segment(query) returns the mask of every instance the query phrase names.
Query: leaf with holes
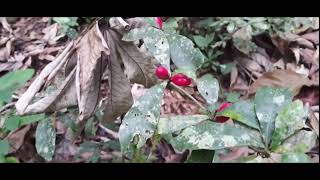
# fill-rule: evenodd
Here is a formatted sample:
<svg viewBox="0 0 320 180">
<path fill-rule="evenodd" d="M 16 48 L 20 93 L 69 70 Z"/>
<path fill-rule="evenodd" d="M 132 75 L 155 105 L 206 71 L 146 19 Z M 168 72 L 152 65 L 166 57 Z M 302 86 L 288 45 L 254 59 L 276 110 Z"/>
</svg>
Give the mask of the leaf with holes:
<svg viewBox="0 0 320 180">
<path fill-rule="evenodd" d="M 34 70 L 32 69 L 26 69 L 24 70 L 19 70 L 12 72 L 10 72 L 6 74 L 0 78 L 0 82 L 1 86 L 0 87 L 0 107 L 6 102 L 10 102 L 12 94 L 18 89 L 24 85 L 33 75 L 34 74 Z"/>
<path fill-rule="evenodd" d="M 189 39 L 183 36 L 174 34 L 168 34 L 167 37 L 169 42 L 170 48 L 170 54 L 171 58 L 175 65 L 179 68 L 191 68 L 195 70 L 199 68 L 204 62 L 204 56 L 198 48 L 194 48 L 194 46 L 193 42 Z"/>
<path fill-rule="evenodd" d="M 292 92 L 288 89 L 283 89 L 267 87 L 263 87 L 257 91 L 254 101 L 255 105 L 255 109 L 257 117 L 260 123 L 261 132 L 265 142 L 265 146 L 266 144 L 267 148 L 270 141 L 275 128 L 275 120 L 277 116 L 278 113 L 282 111 L 282 109 L 290 103 L 292 99 Z"/>
<path fill-rule="evenodd" d="M 308 110 L 303 107 L 303 105 L 302 101 L 298 100 L 296 100 L 284 108 L 278 115 L 275 121 L 275 130 L 272 136 L 272 138 L 271 149 L 275 149 L 276 147 L 280 145 L 283 140 L 292 135 L 298 130 L 304 127 L 306 118 L 308 114 Z"/>
<path fill-rule="evenodd" d="M 250 132 L 236 127 L 232 125 L 226 124 L 215 123 L 210 121 L 205 121 L 196 125 L 189 127 L 185 129 L 176 137 L 170 139 L 170 143 L 171 143 L 173 147 L 180 151 L 187 149 L 195 150 L 200 149 L 214 150 L 234 147 L 241 146 L 248 146 L 246 145 L 256 146 L 260 147 L 263 146 L 262 142 L 257 137 L 253 136 Z"/>
<path fill-rule="evenodd" d="M 52 122 L 50 118 L 48 118 L 41 121 L 40 121 L 37 127 L 36 132 L 36 149 L 38 154 L 48 161 L 51 161 L 55 151 L 56 132 Z"/>
<path fill-rule="evenodd" d="M 229 107 L 217 113 L 217 116 L 223 116 L 233 118 L 231 119 L 236 120 L 250 127 L 257 129 L 259 129 L 258 118 L 257 120 L 256 115 L 254 109 L 254 103 L 248 100 L 244 101 L 244 99 L 233 104 Z"/>
<path fill-rule="evenodd" d="M 208 104 L 214 104 L 218 99 L 219 88 L 219 84 L 217 80 L 211 75 L 209 74 L 207 74 L 196 80 L 197 86 L 199 92 L 206 100 Z"/>
<path fill-rule="evenodd" d="M 119 138 L 121 146 L 121 150 L 124 155 L 132 156 L 133 150 L 132 144 L 138 148 L 143 146 L 148 138 L 152 137 L 155 132 L 157 126 L 159 121 L 160 116 L 160 112 L 161 102 L 164 94 L 163 91 L 167 84 L 167 80 L 162 83 L 156 85 L 152 87 L 143 95 L 135 102 L 131 108 L 126 114 L 119 129 Z M 132 141 L 137 138 L 137 142 L 135 145 Z"/>
<path fill-rule="evenodd" d="M 175 132 L 183 129 L 201 122 L 205 120 L 207 120 L 211 118 L 206 115 L 189 115 L 187 116 L 180 116 L 166 117 L 160 118 L 158 126 L 158 133 L 161 134 L 167 134 Z"/>
<path fill-rule="evenodd" d="M 145 47 L 147 48 L 148 52 L 150 52 L 158 62 L 159 63 L 168 69 L 170 69 L 170 57 L 169 44 L 164 32 L 156 28 L 152 27 L 144 27 L 140 28 L 132 29 L 129 33 L 124 35 L 122 39 L 122 40 L 127 41 L 135 41 L 141 39 L 143 39 Z"/>
</svg>

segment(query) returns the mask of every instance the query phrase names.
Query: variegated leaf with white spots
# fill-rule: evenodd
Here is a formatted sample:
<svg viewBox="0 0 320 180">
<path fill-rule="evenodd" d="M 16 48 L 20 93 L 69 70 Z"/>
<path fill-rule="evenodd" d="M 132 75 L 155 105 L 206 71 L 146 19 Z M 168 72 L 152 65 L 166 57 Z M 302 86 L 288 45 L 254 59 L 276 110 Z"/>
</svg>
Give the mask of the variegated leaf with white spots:
<svg viewBox="0 0 320 180">
<path fill-rule="evenodd" d="M 176 137 L 170 139 L 170 143 L 172 144 L 174 148 L 180 151 L 187 149 L 195 150 L 199 149 L 203 149 L 214 150 L 233 147 L 244 146 L 250 145 L 259 147 L 263 146 L 262 142 L 258 139 L 259 137 L 254 136 L 248 131 L 243 130 L 245 129 L 238 128 L 234 126 L 229 124 L 225 124 L 217 123 L 209 121 L 205 121 L 196 125 L 189 127 L 185 129 Z"/>
<path fill-rule="evenodd" d="M 268 146 L 275 128 L 275 120 L 279 112 L 281 112 L 283 108 L 291 102 L 292 98 L 292 92 L 288 89 L 284 89 L 267 87 L 263 87 L 258 90 L 255 96 L 254 102 L 255 104 L 255 108 L 256 114 L 260 124 L 261 132 L 265 142 L 265 145 Z"/>
<path fill-rule="evenodd" d="M 209 74 L 207 74 L 203 76 L 196 80 L 197 86 L 199 92 L 206 100 L 208 104 L 213 104 L 218 101 L 219 88 L 219 84 L 217 80 L 211 75 Z"/>
<path fill-rule="evenodd" d="M 50 117 L 39 122 L 36 131 L 36 138 L 35 136 L 36 142 L 36 149 L 38 154 L 48 161 L 51 161 L 55 151 L 56 132 Z"/>
<path fill-rule="evenodd" d="M 167 117 L 160 118 L 158 126 L 158 133 L 161 134 L 167 134 L 175 132 L 183 129 L 201 122 L 205 120 L 207 120 L 211 118 L 206 115 L 192 115 L 184 116 L 183 115 L 179 116 Z"/>
<path fill-rule="evenodd" d="M 298 130 L 304 127 L 306 118 L 308 114 L 308 110 L 303 107 L 303 105 L 302 101 L 298 100 L 296 100 L 284 108 L 278 115 L 275 121 L 275 130 L 272 136 L 272 140 L 271 147 L 273 149 L 280 145 L 283 140 L 292 135 Z"/>
<path fill-rule="evenodd" d="M 143 146 L 148 138 L 152 137 L 157 127 L 159 121 L 160 115 L 161 102 L 164 94 L 163 91 L 167 84 L 167 81 L 164 81 L 163 83 L 155 85 L 145 92 L 145 94 L 140 97 L 133 105 L 129 111 L 128 111 L 123 120 L 119 130 L 119 137 L 121 148 L 122 153 L 128 156 L 131 156 L 133 152 L 132 145 L 136 145 L 137 149 Z M 132 143 L 135 138 L 137 140 L 136 144 Z"/>
</svg>

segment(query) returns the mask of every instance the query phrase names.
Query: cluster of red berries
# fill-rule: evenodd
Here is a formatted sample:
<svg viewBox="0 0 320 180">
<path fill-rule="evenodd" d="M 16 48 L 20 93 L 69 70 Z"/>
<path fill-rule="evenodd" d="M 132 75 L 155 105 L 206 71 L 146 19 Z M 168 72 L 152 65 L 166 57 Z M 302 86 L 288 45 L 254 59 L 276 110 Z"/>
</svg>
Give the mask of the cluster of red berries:
<svg viewBox="0 0 320 180">
<path fill-rule="evenodd" d="M 191 83 L 191 78 L 181 73 L 178 73 L 174 75 L 170 78 L 170 77 L 168 70 L 164 67 L 162 66 L 158 66 L 155 71 L 155 75 L 160 79 L 165 80 L 169 78 L 171 79 L 170 80 L 170 81 L 179 86 L 189 86 Z"/>
<path fill-rule="evenodd" d="M 172 76 L 171 79 L 168 70 L 164 67 L 160 65 L 160 66 L 157 67 L 155 71 L 155 75 L 160 79 L 165 80 L 170 78 L 170 79 L 170 81 L 179 86 L 189 86 L 191 83 L 191 78 L 181 73 L 178 73 Z M 232 103 L 226 102 L 224 103 L 222 103 L 220 107 L 216 110 L 216 113 L 224 110 L 232 105 Z M 229 118 L 224 116 L 216 116 L 215 119 L 216 122 L 222 123 L 226 122 Z"/>
</svg>

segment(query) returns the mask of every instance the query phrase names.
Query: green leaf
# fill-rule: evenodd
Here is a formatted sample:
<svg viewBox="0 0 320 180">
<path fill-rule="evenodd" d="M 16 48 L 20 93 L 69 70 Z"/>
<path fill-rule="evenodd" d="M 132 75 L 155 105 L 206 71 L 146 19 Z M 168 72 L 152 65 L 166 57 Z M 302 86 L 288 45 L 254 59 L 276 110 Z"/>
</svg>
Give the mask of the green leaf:
<svg viewBox="0 0 320 180">
<path fill-rule="evenodd" d="M 191 155 L 186 162 L 187 163 L 211 163 L 214 155 L 215 151 L 209 150 L 195 150 L 193 151 L 192 151 Z"/>
<path fill-rule="evenodd" d="M 257 117 L 260 123 L 261 132 L 265 142 L 265 143 L 267 147 L 270 141 L 270 140 L 275 128 L 275 120 L 279 112 L 281 112 L 283 108 L 289 104 L 291 102 L 292 98 L 292 92 L 288 89 L 283 89 L 267 87 L 264 87 L 259 89 L 256 93 L 254 103 L 255 101 L 255 109 Z"/>
<path fill-rule="evenodd" d="M 6 159 L 6 163 L 19 163 L 19 160 L 17 158 L 13 157 L 7 157 Z M 1 161 L 1 160 L 0 159 L 0 161 Z"/>
<path fill-rule="evenodd" d="M 247 131 L 228 124 L 224 124 L 216 123 L 209 121 L 205 121 L 193 126 L 189 127 L 183 130 L 181 134 L 174 138 L 170 139 L 170 142 L 174 148 L 180 151 L 187 149 L 195 150 L 200 149 L 214 150 L 233 147 L 250 145 L 255 146 L 263 146 L 260 141 L 259 141 Z"/>
<path fill-rule="evenodd" d="M 53 17 L 53 20 L 59 24 L 67 26 L 72 26 L 70 27 L 74 26 L 76 26 L 79 24 L 77 23 L 78 17 Z"/>
<path fill-rule="evenodd" d="M 281 142 L 287 138 L 288 137 L 292 135 L 298 130 L 304 127 L 305 123 L 304 122 L 307 116 L 308 112 L 304 109 L 302 101 L 298 100 L 296 100 L 284 108 L 278 115 L 275 121 L 275 130 L 272 136 L 272 139 L 271 148 L 274 149 L 281 144 Z"/>
<path fill-rule="evenodd" d="M 13 131 L 17 129 L 18 128 L 20 123 L 20 119 L 19 116 L 11 116 L 5 120 L 5 124 L 4 125 L 5 129 L 9 131 Z"/>
<path fill-rule="evenodd" d="M 244 99 L 233 104 L 228 108 L 227 108 L 222 111 L 217 113 L 218 116 L 223 116 L 233 118 L 231 119 L 236 120 L 248 126 L 259 130 L 259 127 L 258 120 L 256 117 L 256 115 L 254 109 L 254 103 L 248 100 L 244 101 Z"/>
<path fill-rule="evenodd" d="M 206 100 L 208 104 L 213 104 L 218 101 L 219 88 L 219 84 L 217 80 L 211 75 L 209 74 L 207 74 L 196 80 L 197 84 L 197 87 L 199 92 Z"/>
<path fill-rule="evenodd" d="M 180 19 L 181 21 L 182 17 L 173 17 L 168 19 L 163 23 L 163 31 L 170 33 L 176 33 L 176 29 L 178 28 L 178 23 Z"/>
<path fill-rule="evenodd" d="M 145 47 L 147 48 L 148 52 L 150 52 L 155 58 L 158 62 L 169 70 L 170 70 L 170 56 L 169 45 L 168 41 L 164 32 L 156 28 L 152 27 L 144 27 L 140 28 L 137 28 L 133 29 L 128 33 L 123 36 L 122 40 L 127 41 L 135 41 L 141 39 L 143 39 Z"/>
<path fill-rule="evenodd" d="M 317 134 L 313 131 L 300 130 L 292 136 L 285 140 L 282 144 L 273 150 L 278 153 L 285 153 L 289 152 L 296 153 L 305 153 L 309 151 L 315 146 L 316 146 L 317 138 Z"/>
<path fill-rule="evenodd" d="M 0 140 L 0 155 L 7 155 L 9 151 L 10 145 L 9 147 L 9 142 L 6 140 Z"/>
<path fill-rule="evenodd" d="M 226 101 L 228 102 L 232 102 L 232 103 L 236 102 L 240 100 L 239 97 L 240 99 L 240 93 L 234 92 L 230 92 L 232 93 L 227 93 Z"/>
<path fill-rule="evenodd" d="M 56 133 L 55 129 L 52 122 L 50 118 L 48 118 L 39 122 L 39 123 L 36 130 L 36 138 L 35 136 L 36 142 L 36 149 L 38 154 L 48 161 L 51 161 L 54 154 L 55 149 Z"/>
<path fill-rule="evenodd" d="M 221 64 L 219 65 L 221 73 L 224 75 L 226 75 L 230 73 L 231 73 L 233 67 L 235 67 L 235 64 L 233 63 L 229 63 L 225 64 Z"/>
<path fill-rule="evenodd" d="M 311 158 L 307 155 L 302 153 L 285 153 L 287 154 L 283 154 L 281 160 L 282 163 L 312 163 L 312 162 Z"/>
<path fill-rule="evenodd" d="M 198 35 L 193 36 L 193 38 L 197 46 L 198 46 L 202 49 L 207 48 L 212 41 L 213 41 L 214 37 L 214 35 L 212 34 L 210 35 L 206 35 L 205 37 Z"/>
<path fill-rule="evenodd" d="M 0 87 L 0 106 L 5 102 L 10 102 L 12 94 L 18 89 L 24 85 L 33 75 L 34 74 L 34 70 L 32 69 L 26 69 L 24 70 L 19 70 L 12 72 L 10 72 L 6 74 L 0 78 L 0 82 L 1 86 Z"/>
<path fill-rule="evenodd" d="M 84 133 L 85 131 L 85 136 L 87 137 L 91 137 L 96 135 L 97 128 L 95 120 L 92 116 L 87 122 L 85 126 Z"/>
<path fill-rule="evenodd" d="M 206 115 L 192 115 L 184 116 L 180 115 L 182 116 L 178 116 L 166 117 L 160 118 L 158 126 L 158 133 L 161 134 L 167 134 L 175 132 L 183 129 L 201 122 L 205 120 L 207 120 L 211 118 Z"/>
<path fill-rule="evenodd" d="M 121 150 L 123 154 L 127 154 L 132 157 L 133 149 L 132 145 L 135 145 L 139 148 L 143 146 L 148 138 L 150 138 L 154 133 L 158 123 L 160 117 L 160 113 L 161 103 L 164 93 L 163 92 L 167 84 L 167 81 L 164 81 L 163 83 L 155 85 L 145 92 L 145 94 L 140 97 L 133 105 L 130 109 L 125 116 L 119 129 L 119 138 L 121 146 Z M 134 138 L 137 140 L 135 144 L 132 142 Z"/>
<path fill-rule="evenodd" d="M 191 68 L 195 70 L 199 68 L 204 62 L 204 56 L 198 48 L 194 48 L 194 46 L 193 42 L 189 39 L 183 36 L 175 34 L 168 34 L 167 37 L 169 42 L 170 48 L 170 54 L 171 58 L 175 65 L 179 68 Z"/>
</svg>

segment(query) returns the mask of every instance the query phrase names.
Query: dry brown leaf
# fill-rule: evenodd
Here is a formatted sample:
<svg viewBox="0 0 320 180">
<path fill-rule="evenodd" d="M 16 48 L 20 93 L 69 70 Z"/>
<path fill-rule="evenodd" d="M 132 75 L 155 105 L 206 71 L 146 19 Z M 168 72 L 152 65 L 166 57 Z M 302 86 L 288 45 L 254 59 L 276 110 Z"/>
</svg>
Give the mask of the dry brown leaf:
<svg viewBox="0 0 320 180">
<path fill-rule="evenodd" d="M 98 21 L 81 39 L 77 46 L 76 45 L 76 50 L 78 61 L 76 69 L 76 83 L 78 100 L 79 114 L 79 121 L 86 119 L 91 116 L 95 109 L 98 102 L 100 86 L 100 81 L 104 70 L 102 66 L 102 61 L 106 61 L 102 57 L 102 53 L 105 53 L 105 55 L 109 55 L 110 51 L 106 42 L 99 28 Z"/>
<path fill-rule="evenodd" d="M 251 58 L 261 66 L 262 66 L 267 73 L 269 71 L 272 70 L 273 65 L 272 64 L 269 57 L 260 53 L 253 53 L 251 56 Z"/>
<path fill-rule="evenodd" d="M 256 62 L 248 58 L 240 57 L 235 59 L 237 62 L 238 63 L 242 65 L 242 67 L 244 67 L 249 71 L 252 73 L 253 72 L 263 72 L 263 70 L 261 66 Z"/>
<path fill-rule="evenodd" d="M 305 49 L 300 48 L 300 54 L 302 58 L 302 62 L 303 61 L 308 64 L 315 63 L 314 54 L 318 51 L 316 51 L 309 49 L 305 48 Z"/>
<path fill-rule="evenodd" d="M 317 113 L 314 113 L 311 109 L 309 112 L 309 115 L 310 123 L 313 129 L 318 136 L 319 138 L 319 113 L 317 118 L 316 114 Z"/>
<path fill-rule="evenodd" d="M 264 74 L 259 78 L 250 86 L 249 90 L 249 94 L 253 94 L 260 88 L 266 86 L 282 88 L 289 88 L 293 90 L 293 92 L 294 96 L 298 94 L 302 86 L 310 86 L 315 84 L 316 83 L 312 81 L 302 75 L 290 70 L 273 70 L 275 71 L 268 72 Z"/>
<path fill-rule="evenodd" d="M 131 92 L 131 88 L 129 80 L 126 77 L 121 66 L 121 58 L 117 52 L 116 45 L 115 45 L 111 35 L 106 30 L 107 36 L 107 42 L 111 50 L 110 57 L 109 55 L 108 62 L 108 70 L 109 74 L 108 75 L 109 79 L 110 95 L 108 99 L 108 103 L 106 104 L 104 114 L 104 119 L 103 117 L 104 122 L 109 122 L 114 120 L 118 117 L 124 113 L 126 113 L 130 108 L 133 103 L 133 98 Z"/>
<path fill-rule="evenodd" d="M 7 139 L 8 140 L 10 145 L 10 149 L 9 152 L 12 153 L 16 151 L 20 148 L 24 141 L 24 138 L 26 134 L 30 129 L 31 126 L 29 125 L 26 126 L 16 131 L 8 136 Z"/>
<path fill-rule="evenodd" d="M 0 61 L 7 61 L 9 59 L 11 52 L 12 41 L 10 39 L 8 42 L 7 40 L 6 46 L 0 49 Z"/>
<path fill-rule="evenodd" d="M 310 41 L 314 43 L 315 44 L 319 44 L 319 30 L 317 31 L 308 33 L 301 36 L 301 37 Z"/>
</svg>

